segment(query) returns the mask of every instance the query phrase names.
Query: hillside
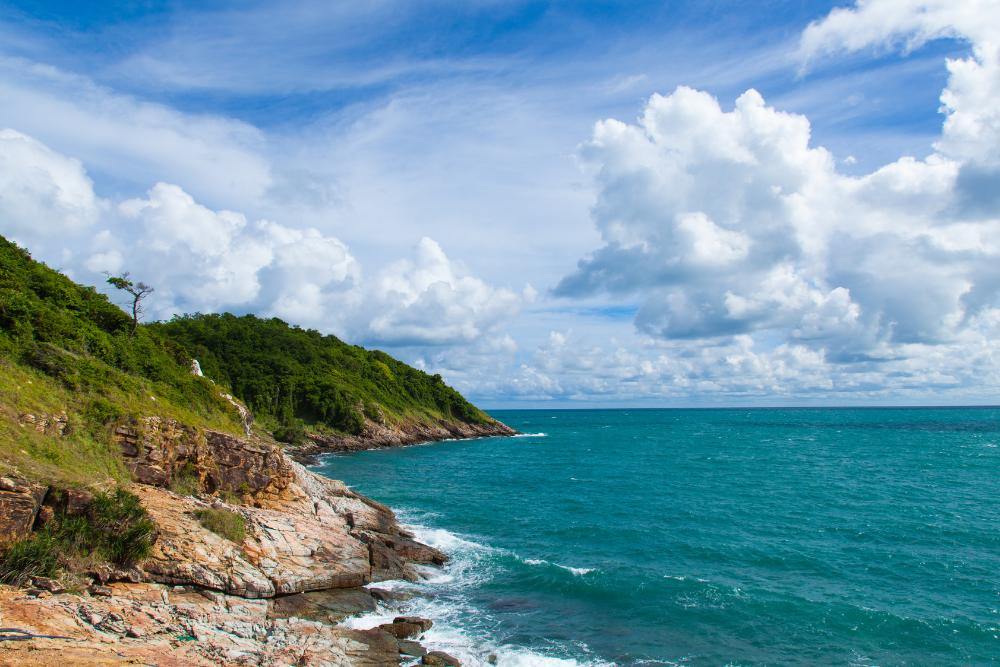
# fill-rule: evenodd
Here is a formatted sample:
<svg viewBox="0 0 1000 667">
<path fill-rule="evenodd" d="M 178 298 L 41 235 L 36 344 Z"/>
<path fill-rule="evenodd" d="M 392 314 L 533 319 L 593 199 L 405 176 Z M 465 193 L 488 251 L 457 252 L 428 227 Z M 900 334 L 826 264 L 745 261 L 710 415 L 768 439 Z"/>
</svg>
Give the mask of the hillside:
<svg viewBox="0 0 1000 667">
<path fill-rule="evenodd" d="M 258 426 L 287 444 L 307 444 L 307 434 L 323 438 L 353 437 L 353 446 L 365 446 L 366 433 L 381 433 L 373 439 L 373 445 L 402 442 L 459 435 L 478 435 L 506 431 L 440 379 L 408 366 L 379 351 L 372 351 L 273 319 L 228 315 L 196 315 L 140 326 L 133 337 L 129 315 L 94 288 L 82 286 L 35 260 L 25 251 L 0 236 L 0 465 L 35 477 L 83 483 L 96 476 L 124 479 L 120 457 L 108 443 L 112 425 L 121 421 L 155 415 L 195 427 L 210 428 L 234 434 L 242 432 L 239 413 L 221 394 L 232 393 L 256 414 Z M 191 375 L 191 359 L 199 359 L 206 377 Z M 46 429 L 63 433 L 58 448 L 45 435 Z M 24 428 L 28 419 L 36 428 Z"/>
<path fill-rule="evenodd" d="M 375 581 L 418 579 L 423 568 L 444 564 L 448 556 L 416 541 L 398 524 L 391 510 L 303 467 L 271 435 L 299 444 L 296 455 L 339 446 L 383 446 L 421 439 L 510 433 L 441 381 L 386 356 L 274 320 L 227 315 L 195 316 L 133 328 L 133 319 L 103 295 L 33 260 L 28 253 L 0 236 L 0 600 L 9 641 L 0 642 L 0 664 L 151 663 L 167 652 L 178 657 L 178 664 L 349 665 L 369 666 L 406 663 L 428 652 L 418 641 L 432 622 L 406 616 L 365 631 L 336 626 L 345 616 L 373 610 L 393 593 L 366 587 Z M 262 417 L 253 427 L 237 394 Z M 206 377 L 191 372 L 195 356 L 204 364 Z"/>
<path fill-rule="evenodd" d="M 493 420 L 444 383 L 439 375 L 430 375 L 407 365 L 380 351 L 372 351 L 348 344 L 331 335 L 293 327 L 280 320 L 225 314 L 178 317 L 166 323 L 155 324 L 150 327 L 184 348 L 192 358 L 198 359 L 206 376 L 228 387 L 262 419 L 275 421 L 281 434 L 292 435 L 298 422 L 321 431 L 330 429 L 348 434 L 360 434 L 367 421 L 383 424 L 398 424 L 405 421 L 434 423 L 456 421 L 471 424 L 488 424 Z"/>
</svg>

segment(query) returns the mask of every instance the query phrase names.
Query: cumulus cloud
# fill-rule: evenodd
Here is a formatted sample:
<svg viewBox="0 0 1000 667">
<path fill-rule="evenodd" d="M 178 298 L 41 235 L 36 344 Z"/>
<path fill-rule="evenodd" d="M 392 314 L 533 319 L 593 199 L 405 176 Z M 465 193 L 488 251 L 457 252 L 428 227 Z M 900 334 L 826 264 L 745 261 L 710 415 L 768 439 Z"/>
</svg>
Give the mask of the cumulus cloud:
<svg viewBox="0 0 1000 667">
<path fill-rule="evenodd" d="M 129 271 L 158 290 L 149 305 L 151 315 L 158 318 L 192 312 L 247 311 L 282 317 L 300 325 L 336 332 L 361 342 L 432 345 L 476 342 L 515 312 L 526 295 L 492 287 L 449 258 L 435 241 L 424 237 L 416 247 L 414 258 L 393 263 L 372 281 L 364 281 L 361 268 L 344 243 L 313 228 L 294 228 L 269 220 L 250 221 L 240 212 L 208 208 L 179 186 L 160 182 L 142 196 L 115 203 L 97 196 L 82 164 L 17 131 L 0 130 L 0 232 L 27 246 L 38 258 L 55 264 L 79 280 L 101 284 L 104 272 Z"/>
<path fill-rule="evenodd" d="M 829 150 L 811 144 L 809 119 L 770 107 L 756 90 L 746 91 L 728 111 L 710 94 L 683 87 L 668 95 L 652 95 L 636 124 L 610 120 L 599 122 L 581 154 L 597 185 L 593 217 L 605 243 L 557 286 L 556 295 L 575 297 L 605 293 L 634 295 L 642 304 L 635 321 L 639 332 L 662 340 L 713 339 L 734 335 L 771 343 L 764 348 L 821 352 L 824 362 L 893 360 L 962 341 L 974 324 L 994 317 L 999 306 L 1000 264 L 996 241 L 1000 224 L 1000 58 L 995 36 L 1000 33 L 1000 4 L 993 1 L 963 3 L 870 0 L 850 9 L 838 9 L 803 32 L 801 52 L 804 60 L 868 47 L 912 48 L 937 37 L 961 38 L 972 44 L 969 58 L 948 61 L 949 83 L 942 95 L 943 130 L 932 154 L 923 159 L 904 157 L 865 176 L 841 174 Z"/>
<path fill-rule="evenodd" d="M 414 259 L 402 260 L 390 266 L 379 276 L 372 293 L 376 313 L 368 325 L 370 339 L 389 344 L 440 344 L 473 341 L 517 311 L 521 297 L 510 290 L 491 286 L 471 275 L 460 265 L 450 260 L 436 241 L 425 237 L 417 245 Z"/>
</svg>

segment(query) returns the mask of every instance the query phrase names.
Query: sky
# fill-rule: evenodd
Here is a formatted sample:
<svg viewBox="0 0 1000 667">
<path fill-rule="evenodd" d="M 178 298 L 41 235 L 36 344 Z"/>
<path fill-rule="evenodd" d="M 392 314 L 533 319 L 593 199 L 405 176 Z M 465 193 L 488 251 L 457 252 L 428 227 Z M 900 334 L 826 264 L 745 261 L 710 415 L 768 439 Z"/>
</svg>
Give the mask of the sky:
<svg viewBox="0 0 1000 667">
<path fill-rule="evenodd" d="M 547 407 L 998 404 L 1000 395 L 1000 0 L 668 1 L 371 0 L 367 2 L 45 2 L 0 0 L 0 232 L 80 283 L 102 285 L 105 272 L 125 272 L 155 286 L 147 317 L 225 311 L 272 316 L 382 350 L 444 378 L 486 408 Z"/>
</svg>

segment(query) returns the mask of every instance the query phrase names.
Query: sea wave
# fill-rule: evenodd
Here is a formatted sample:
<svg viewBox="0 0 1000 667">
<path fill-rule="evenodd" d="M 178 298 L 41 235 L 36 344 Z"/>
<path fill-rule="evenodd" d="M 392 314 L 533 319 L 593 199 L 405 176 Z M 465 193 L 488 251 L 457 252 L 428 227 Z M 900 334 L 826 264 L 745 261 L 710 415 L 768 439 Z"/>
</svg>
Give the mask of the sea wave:
<svg viewBox="0 0 1000 667">
<path fill-rule="evenodd" d="M 543 432 L 539 432 L 535 433 L 520 433 L 510 437 L 519 438 L 528 438 L 547 437 L 548 434 Z"/>
<path fill-rule="evenodd" d="M 487 611 L 477 607 L 463 591 L 487 581 L 495 575 L 504 562 L 514 560 L 531 565 L 541 564 L 563 569 L 578 577 L 592 572 L 593 568 L 576 568 L 542 560 L 521 558 L 512 552 L 482 543 L 470 536 L 463 536 L 444 529 L 432 527 L 413 520 L 427 518 L 425 513 L 403 509 L 398 512 L 405 528 L 415 535 L 415 539 L 445 552 L 451 558 L 443 568 L 428 568 L 418 570 L 425 578 L 418 582 L 388 581 L 372 583 L 370 587 L 414 592 L 415 597 L 391 607 L 381 603 L 375 611 L 344 620 L 340 626 L 357 629 L 369 629 L 391 621 L 396 616 L 404 613 L 430 619 L 435 623 L 420 641 L 429 649 L 445 651 L 459 659 L 464 666 L 483 667 L 494 664 L 503 667 L 602 667 L 612 664 L 597 660 L 565 657 L 567 653 L 588 654 L 587 646 L 580 644 L 561 648 L 558 644 L 541 650 L 504 643 L 490 638 L 490 628 L 496 624 Z"/>
<path fill-rule="evenodd" d="M 523 559 L 524 563 L 535 566 L 544 565 L 552 566 L 558 568 L 571 572 L 575 576 L 581 576 L 595 572 L 597 568 L 574 567 L 552 562 L 542 559 Z"/>
</svg>

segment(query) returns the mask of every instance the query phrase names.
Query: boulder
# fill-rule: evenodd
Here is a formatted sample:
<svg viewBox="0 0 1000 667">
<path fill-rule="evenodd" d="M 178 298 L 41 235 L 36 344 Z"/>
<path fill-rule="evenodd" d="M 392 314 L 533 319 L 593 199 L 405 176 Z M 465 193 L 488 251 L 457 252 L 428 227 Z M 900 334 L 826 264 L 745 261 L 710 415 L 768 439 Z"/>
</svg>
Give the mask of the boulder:
<svg viewBox="0 0 1000 667">
<path fill-rule="evenodd" d="M 364 588 L 336 589 L 301 593 L 275 598 L 269 613 L 270 618 L 283 618 L 296 617 L 336 624 L 348 617 L 374 611 L 376 607 L 375 598 Z"/>
<path fill-rule="evenodd" d="M 404 655 L 417 657 L 421 657 L 427 653 L 426 648 L 416 641 L 406 640 L 399 640 L 398 642 L 399 652 Z"/>
<path fill-rule="evenodd" d="M 416 625 L 420 627 L 422 633 L 431 629 L 433 622 L 429 619 L 412 616 L 400 616 L 393 619 L 393 623 L 403 623 Z"/>
<path fill-rule="evenodd" d="M 461 667 L 460 661 L 454 657 L 442 651 L 430 651 L 422 657 L 422 664 L 426 665 L 430 665 L 434 667 Z"/>
<path fill-rule="evenodd" d="M 419 636 L 423 633 L 422 625 L 418 624 L 405 622 L 395 622 L 383 624 L 378 626 L 379 629 L 399 639 L 407 639 Z"/>
</svg>

